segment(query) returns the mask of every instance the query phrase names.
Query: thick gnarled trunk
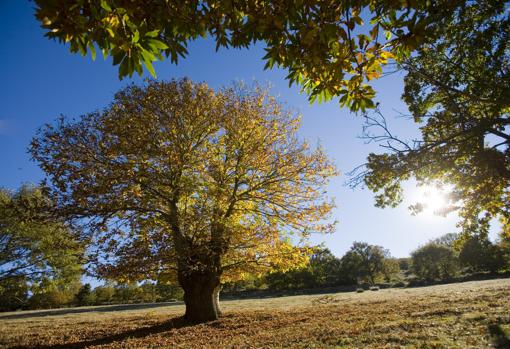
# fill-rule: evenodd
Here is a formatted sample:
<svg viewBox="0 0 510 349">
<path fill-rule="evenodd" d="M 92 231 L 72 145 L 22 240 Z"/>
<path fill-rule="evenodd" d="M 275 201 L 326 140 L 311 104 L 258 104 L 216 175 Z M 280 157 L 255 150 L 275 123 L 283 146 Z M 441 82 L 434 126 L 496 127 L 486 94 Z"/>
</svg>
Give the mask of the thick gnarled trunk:
<svg viewBox="0 0 510 349">
<path fill-rule="evenodd" d="M 176 234 L 176 248 L 179 256 L 178 267 L 178 277 L 179 283 L 184 291 L 184 300 L 186 308 L 185 315 L 185 319 L 191 323 L 200 323 L 217 320 L 221 314 L 219 303 L 219 293 L 221 289 L 220 280 L 222 272 L 221 263 L 221 257 L 226 251 L 228 244 L 223 238 L 224 228 L 216 223 L 211 228 L 211 239 L 202 244 L 194 244 L 179 234 Z"/>
<path fill-rule="evenodd" d="M 200 323 L 217 320 L 221 314 L 219 307 L 219 298 L 220 276 L 211 272 L 207 273 L 200 272 L 202 273 L 193 273 L 185 275 L 181 275 L 180 280 L 181 285 L 184 291 L 184 300 L 186 308 L 185 317 L 186 320 L 192 323 Z"/>
</svg>

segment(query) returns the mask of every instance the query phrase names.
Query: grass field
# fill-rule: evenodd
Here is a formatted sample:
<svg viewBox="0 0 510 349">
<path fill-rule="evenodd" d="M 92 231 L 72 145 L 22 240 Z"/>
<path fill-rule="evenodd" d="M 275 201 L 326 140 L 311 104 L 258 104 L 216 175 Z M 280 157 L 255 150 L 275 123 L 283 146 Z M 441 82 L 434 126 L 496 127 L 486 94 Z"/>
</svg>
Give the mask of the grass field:
<svg viewBox="0 0 510 349">
<path fill-rule="evenodd" d="M 510 278 L 407 289 L 390 289 L 360 293 L 343 293 L 323 295 L 282 297 L 252 300 L 226 301 L 222 303 L 224 315 L 221 320 L 201 325 L 187 326 L 178 319 L 184 309 L 183 305 L 144 305 L 140 306 L 76 308 L 63 310 L 4 313 L 0 314 L 0 347 L 75 348 L 101 347 L 110 348 L 354 348 L 510 348 Z"/>
</svg>

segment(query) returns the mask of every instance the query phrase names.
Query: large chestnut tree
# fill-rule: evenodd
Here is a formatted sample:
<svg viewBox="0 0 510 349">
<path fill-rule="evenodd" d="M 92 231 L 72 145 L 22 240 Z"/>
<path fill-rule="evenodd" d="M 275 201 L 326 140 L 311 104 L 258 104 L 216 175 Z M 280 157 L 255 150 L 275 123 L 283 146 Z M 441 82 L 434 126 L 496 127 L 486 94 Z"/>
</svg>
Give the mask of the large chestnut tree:
<svg viewBox="0 0 510 349">
<path fill-rule="evenodd" d="M 252 89 L 236 86 L 215 92 L 204 84 L 195 84 L 188 80 L 167 82 L 149 82 L 145 87 L 131 86 L 117 93 L 113 102 L 104 111 L 91 113 L 70 121 L 63 118 L 41 129 L 31 144 L 31 154 L 47 174 L 48 183 L 62 210 L 71 218 L 88 223 L 93 244 L 90 250 L 97 272 L 104 277 L 135 280 L 176 278 L 183 289 L 187 321 L 202 322 L 217 319 L 219 315 L 217 293 L 223 280 L 241 278 L 248 273 L 277 268 L 297 267 L 307 261 L 306 237 L 313 232 L 328 232 L 333 228 L 326 218 L 333 204 L 324 198 L 326 183 L 337 171 L 320 148 L 314 150 L 298 138 L 299 118 L 285 109 L 261 88 Z"/>
</svg>

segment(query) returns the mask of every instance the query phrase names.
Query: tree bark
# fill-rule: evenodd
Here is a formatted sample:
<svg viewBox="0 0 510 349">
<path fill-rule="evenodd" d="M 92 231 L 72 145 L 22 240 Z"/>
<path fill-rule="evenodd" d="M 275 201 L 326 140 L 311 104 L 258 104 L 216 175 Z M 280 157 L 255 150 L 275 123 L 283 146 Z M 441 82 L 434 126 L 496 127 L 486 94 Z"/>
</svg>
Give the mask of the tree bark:
<svg viewBox="0 0 510 349">
<path fill-rule="evenodd" d="M 218 285 L 214 290 L 213 299 L 218 316 L 221 316 L 222 314 L 219 297 L 221 290 L 221 285 Z"/>
<path fill-rule="evenodd" d="M 221 262 L 221 257 L 225 252 L 228 245 L 223 237 L 224 229 L 221 224 L 214 223 L 211 228 L 211 239 L 202 244 L 195 245 L 181 234 L 175 234 L 176 247 L 179 258 L 178 263 L 178 277 L 179 283 L 184 291 L 184 300 L 186 308 L 185 315 L 185 319 L 191 323 L 200 323 L 217 320 L 221 313 L 219 305 L 220 279 L 222 273 Z"/>
<path fill-rule="evenodd" d="M 215 291 L 220 287 L 220 277 L 212 273 L 205 273 L 192 273 L 188 275 L 181 275 L 180 280 L 181 285 L 184 291 L 184 300 L 186 308 L 185 315 L 185 319 L 192 323 L 200 323 L 217 320 L 220 315 L 218 300 L 219 291 Z"/>
</svg>

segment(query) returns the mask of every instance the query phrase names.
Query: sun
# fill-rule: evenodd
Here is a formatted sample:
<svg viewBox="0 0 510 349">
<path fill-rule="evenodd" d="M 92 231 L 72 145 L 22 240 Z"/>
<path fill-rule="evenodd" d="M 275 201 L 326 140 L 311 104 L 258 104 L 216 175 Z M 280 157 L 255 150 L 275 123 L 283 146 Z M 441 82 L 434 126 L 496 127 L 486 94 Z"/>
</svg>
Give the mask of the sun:
<svg viewBox="0 0 510 349">
<path fill-rule="evenodd" d="M 420 186 L 419 185 L 417 199 L 418 203 L 414 207 L 419 207 L 419 211 L 428 214 L 437 214 L 444 210 L 448 207 L 449 203 L 448 198 L 452 188 L 431 184 Z"/>
</svg>

